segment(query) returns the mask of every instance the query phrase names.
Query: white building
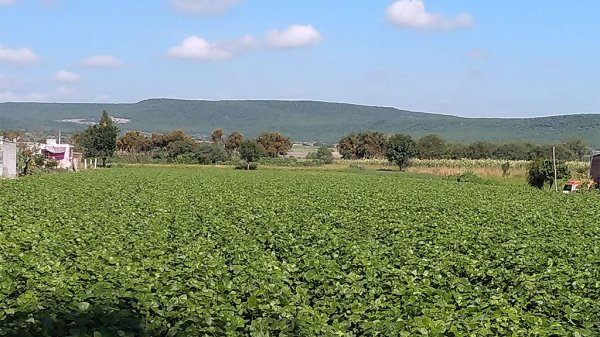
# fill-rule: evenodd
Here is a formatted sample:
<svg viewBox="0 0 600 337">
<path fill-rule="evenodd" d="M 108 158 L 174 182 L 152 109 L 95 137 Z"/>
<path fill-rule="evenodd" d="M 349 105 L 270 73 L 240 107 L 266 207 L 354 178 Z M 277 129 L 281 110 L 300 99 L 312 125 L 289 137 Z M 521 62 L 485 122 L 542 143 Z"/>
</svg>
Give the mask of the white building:
<svg viewBox="0 0 600 337">
<path fill-rule="evenodd" d="M 11 178 L 16 178 L 17 174 L 17 153 L 16 144 L 11 142 L 5 142 L 0 139 L 0 177 Z"/>
<path fill-rule="evenodd" d="M 72 167 L 72 163 L 73 155 L 72 146 L 68 144 L 61 144 L 57 143 L 56 139 L 46 139 L 46 144 L 40 144 L 40 148 L 41 154 L 45 156 L 48 160 L 54 160 L 58 162 L 58 168 L 69 169 Z"/>
</svg>

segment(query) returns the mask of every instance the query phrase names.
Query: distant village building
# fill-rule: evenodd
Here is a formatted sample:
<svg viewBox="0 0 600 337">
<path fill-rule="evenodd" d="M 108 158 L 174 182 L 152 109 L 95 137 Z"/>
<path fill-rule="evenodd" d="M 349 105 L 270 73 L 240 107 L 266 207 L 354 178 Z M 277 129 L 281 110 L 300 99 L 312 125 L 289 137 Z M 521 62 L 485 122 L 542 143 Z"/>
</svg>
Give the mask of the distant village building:
<svg viewBox="0 0 600 337">
<path fill-rule="evenodd" d="M 66 169 L 70 169 L 74 166 L 72 165 L 73 155 L 72 146 L 68 144 L 61 144 L 57 143 L 56 139 L 47 139 L 45 144 L 40 144 L 39 148 L 42 154 L 45 158 L 50 160 L 54 160 L 58 162 L 58 168 Z"/>
</svg>

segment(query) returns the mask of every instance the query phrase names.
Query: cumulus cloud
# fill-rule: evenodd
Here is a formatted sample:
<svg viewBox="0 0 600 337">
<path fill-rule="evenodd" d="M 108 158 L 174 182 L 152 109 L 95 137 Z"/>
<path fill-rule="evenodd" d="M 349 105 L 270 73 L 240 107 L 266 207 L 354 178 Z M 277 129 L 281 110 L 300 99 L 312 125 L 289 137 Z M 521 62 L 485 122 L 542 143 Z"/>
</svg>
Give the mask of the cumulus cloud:
<svg viewBox="0 0 600 337">
<path fill-rule="evenodd" d="M 83 65 L 89 67 L 119 67 L 123 65 L 122 61 L 110 55 L 95 55 L 90 57 L 89 57 L 82 62 Z"/>
<path fill-rule="evenodd" d="M 0 62 L 3 62 L 19 64 L 32 63 L 40 61 L 42 59 L 32 50 L 28 48 L 22 48 L 14 49 L 6 48 L 0 45 Z"/>
<path fill-rule="evenodd" d="M 240 53 L 251 49 L 268 47 L 281 49 L 307 46 L 319 43 L 322 39 L 321 34 L 313 27 L 309 25 L 292 25 L 282 31 L 278 30 L 273 30 L 267 34 L 265 38 L 260 40 L 252 35 L 246 35 L 236 40 L 211 42 L 199 36 L 195 35 L 186 38 L 178 45 L 170 49 L 167 54 L 170 57 L 184 59 L 209 60 L 223 60 L 228 59 Z"/>
<path fill-rule="evenodd" d="M 230 58 L 233 54 L 231 52 L 220 46 L 216 43 L 212 43 L 198 36 L 191 36 L 183 40 L 181 44 L 170 49 L 168 53 L 169 56 L 174 58 L 193 59 L 214 60 L 218 60 Z"/>
<path fill-rule="evenodd" d="M 81 81 L 81 77 L 80 75 L 76 73 L 63 70 L 61 70 L 56 73 L 53 77 L 54 80 L 58 82 L 65 83 L 77 83 Z"/>
<path fill-rule="evenodd" d="M 450 30 L 468 27 L 473 24 L 473 20 L 470 14 L 464 13 L 454 17 L 447 17 L 440 13 L 427 13 L 423 0 L 397 0 L 386 9 L 386 17 L 388 21 L 397 26 L 410 28 L 436 30 Z"/>
<path fill-rule="evenodd" d="M 266 41 L 269 46 L 277 48 L 293 48 L 307 46 L 316 44 L 322 41 L 322 36 L 320 32 L 311 25 L 292 25 L 283 30 L 275 29 L 268 33 Z"/>
<path fill-rule="evenodd" d="M 181 44 L 170 49 L 167 55 L 173 58 L 208 60 L 221 60 L 230 58 L 236 53 L 238 53 L 248 49 L 256 47 L 259 43 L 255 37 L 251 35 L 247 35 L 237 40 L 222 42 L 210 42 L 201 37 L 193 35 L 183 40 Z"/>
<path fill-rule="evenodd" d="M 224 12 L 241 1 L 242 0 L 171 0 L 172 7 L 177 10 L 185 13 L 194 14 L 207 14 Z"/>
</svg>

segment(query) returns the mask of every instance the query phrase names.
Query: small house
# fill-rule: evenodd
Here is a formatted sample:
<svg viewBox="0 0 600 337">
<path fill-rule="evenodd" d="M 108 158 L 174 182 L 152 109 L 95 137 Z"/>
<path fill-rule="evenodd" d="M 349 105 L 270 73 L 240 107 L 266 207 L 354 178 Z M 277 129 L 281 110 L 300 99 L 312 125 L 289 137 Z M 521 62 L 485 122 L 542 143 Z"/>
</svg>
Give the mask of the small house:
<svg viewBox="0 0 600 337">
<path fill-rule="evenodd" d="M 72 146 L 68 144 L 63 144 L 57 143 L 56 139 L 47 139 L 45 144 L 41 144 L 40 147 L 41 154 L 48 160 L 53 160 L 58 162 L 58 168 L 69 169 L 72 167 Z"/>
</svg>

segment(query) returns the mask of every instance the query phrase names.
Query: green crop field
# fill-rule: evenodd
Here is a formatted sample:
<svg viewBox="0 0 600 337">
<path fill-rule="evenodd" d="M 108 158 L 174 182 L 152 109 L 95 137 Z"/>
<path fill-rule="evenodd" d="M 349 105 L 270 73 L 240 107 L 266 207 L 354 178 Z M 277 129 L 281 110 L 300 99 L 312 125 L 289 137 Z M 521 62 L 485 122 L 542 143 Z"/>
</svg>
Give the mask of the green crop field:
<svg viewBox="0 0 600 337">
<path fill-rule="evenodd" d="M 214 168 L 130 168 L 30 177 L 15 181 L 0 181 L 0 336 L 548 336 L 600 336 L 600 200 L 596 194 L 566 195 L 539 191 L 524 186 L 471 184 L 391 173 L 329 172 L 261 170 L 252 173 Z"/>
</svg>

